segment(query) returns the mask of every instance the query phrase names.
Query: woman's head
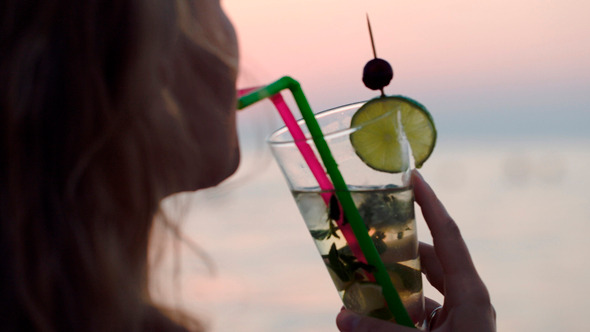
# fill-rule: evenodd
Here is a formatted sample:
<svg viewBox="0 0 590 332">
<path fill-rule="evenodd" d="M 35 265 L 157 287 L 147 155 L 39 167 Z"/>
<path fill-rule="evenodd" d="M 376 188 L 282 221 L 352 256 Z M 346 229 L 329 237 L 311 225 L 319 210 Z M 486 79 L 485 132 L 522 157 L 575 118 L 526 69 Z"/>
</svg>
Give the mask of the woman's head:
<svg viewBox="0 0 590 332">
<path fill-rule="evenodd" d="M 9 1 L 0 10 L 0 123 L 0 248 L 4 253 L 0 261 L 0 310 L 13 313 L 0 327 L 33 328 L 41 330 L 72 329 L 81 330 L 115 328 L 123 330 L 139 328 L 145 315 L 147 243 L 153 217 L 163 196 L 184 190 L 194 190 L 216 184 L 236 170 L 238 159 L 234 114 L 237 55 L 234 33 L 216 0 L 179 1 L 135 0 L 93 0 Z"/>
</svg>

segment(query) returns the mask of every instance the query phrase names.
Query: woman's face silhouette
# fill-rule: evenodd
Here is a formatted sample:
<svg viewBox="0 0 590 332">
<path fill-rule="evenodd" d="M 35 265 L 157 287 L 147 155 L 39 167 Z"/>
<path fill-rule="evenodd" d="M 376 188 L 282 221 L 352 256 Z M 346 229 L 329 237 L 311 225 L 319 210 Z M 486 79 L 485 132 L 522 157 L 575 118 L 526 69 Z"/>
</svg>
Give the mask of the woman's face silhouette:
<svg viewBox="0 0 590 332">
<path fill-rule="evenodd" d="M 180 35 L 169 63 L 173 72 L 173 80 L 168 85 L 174 100 L 178 105 L 180 119 L 198 146 L 197 162 L 200 168 L 194 172 L 199 178 L 195 188 L 188 188 L 191 190 L 214 186 L 235 172 L 239 162 L 239 150 L 236 127 L 236 83 L 238 68 L 238 48 L 236 35 L 233 26 L 223 11 L 218 0 L 207 0 L 191 2 L 181 0 L 177 2 L 177 13 Z"/>
</svg>

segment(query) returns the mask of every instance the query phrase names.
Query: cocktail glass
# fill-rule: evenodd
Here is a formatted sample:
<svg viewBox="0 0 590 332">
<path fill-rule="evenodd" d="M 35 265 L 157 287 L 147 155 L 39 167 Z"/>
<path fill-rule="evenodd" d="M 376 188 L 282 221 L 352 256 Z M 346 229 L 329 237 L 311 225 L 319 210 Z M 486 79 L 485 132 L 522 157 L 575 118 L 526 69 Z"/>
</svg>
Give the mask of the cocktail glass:
<svg viewBox="0 0 590 332">
<path fill-rule="evenodd" d="M 351 143 L 351 137 L 361 130 L 371 130 L 371 126 L 380 126 L 380 121 L 390 121 L 400 126 L 398 111 L 394 110 L 360 127 L 351 128 L 352 115 L 365 103 L 355 103 L 315 114 L 317 120 L 349 191 L 376 249 L 405 308 L 416 327 L 422 328 L 425 317 L 424 301 L 421 278 L 416 225 L 414 214 L 414 200 L 412 188 L 409 182 L 410 174 L 410 152 L 402 130 L 398 130 L 399 136 L 390 138 L 399 141 L 399 148 L 383 158 L 399 158 L 402 169 L 396 173 L 383 172 L 369 167 L 356 153 Z M 360 314 L 388 320 L 395 320 L 383 296 L 381 287 L 372 275 L 373 269 L 356 251 L 349 235 L 342 233 L 347 222 L 334 191 L 322 189 L 300 152 L 302 143 L 316 150 L 310 137 L 305 141 L 295 141 L 287 128 L 283 127 L 272 134 L 268 140 L 273 154 L 285 177 L 301 214 L 329 273 L 346 307 Z M 305 123 L 302 119 L 298 124 L 305 131 Z"/>
</svg>

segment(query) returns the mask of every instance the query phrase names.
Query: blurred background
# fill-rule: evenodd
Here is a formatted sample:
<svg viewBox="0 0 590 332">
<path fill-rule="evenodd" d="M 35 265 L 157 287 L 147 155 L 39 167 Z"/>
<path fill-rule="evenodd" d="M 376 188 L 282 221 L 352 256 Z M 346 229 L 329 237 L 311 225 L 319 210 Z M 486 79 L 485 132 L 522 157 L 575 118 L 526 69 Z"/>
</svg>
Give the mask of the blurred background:
<svg viewBox="0 0 590 332">
<path fill-rule="evenodd" d="M 241 52 L 240 87 L 265 85 L 287 74 L 300 82 L 315 112 L 377 96 L 361 83 L 363 65 L 373 57 L 365 17 L 370 15 L 378 56 L 390 62 L 396 75 L 385 93 L 406 95 L 423 103 L 434 117 L 439 137 L 434 153 L 421 170 L 461 228 L 480 273 L 489 288 L 498 316 L 498 331 L 586 331 L 590 269 L 587 265 L 590 227 L 590 131 L 590 2 L 582 0 L 408 1 L 370 0 L 224 0 L 222 4 L 237 30 Z M 176 247 L 177 262 L 162 271 L 175 276 L 175 283 L 162 287 L 170 302 L 182 305 L 208 323 L 211 331 L 337 331 L 333 320 L 342 305 L 277 167 L 273 162 L 263 139 L 281 124 L 270 102 L 264 102 L 238 114 L 244 161 L 237 174 L 217 188 L 180 197 L 169 204 L 179 211 L 185 235 L 192 240 Z M 418 218 L 421 240 L 431 242 L 430 235 L 422 219 Z M 443 299 L 434 289 L 425 288 L 426 296 Z"/>
</svg>

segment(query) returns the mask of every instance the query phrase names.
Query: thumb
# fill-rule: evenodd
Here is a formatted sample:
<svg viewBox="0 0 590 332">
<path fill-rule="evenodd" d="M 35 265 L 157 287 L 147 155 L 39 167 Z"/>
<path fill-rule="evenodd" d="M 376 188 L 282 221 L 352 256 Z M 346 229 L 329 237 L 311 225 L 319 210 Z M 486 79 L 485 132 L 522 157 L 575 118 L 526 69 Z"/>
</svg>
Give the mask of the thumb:
<svg viewBox="0 0 590 332">
<path fill-rule="evenodd" d="M 415 332 L 416 330 L 390 322 L 370 317 L 362 316 L 344 308 L 338 315 L 336 319 L 337 328 L 342 332 Z"/>
</svg>

